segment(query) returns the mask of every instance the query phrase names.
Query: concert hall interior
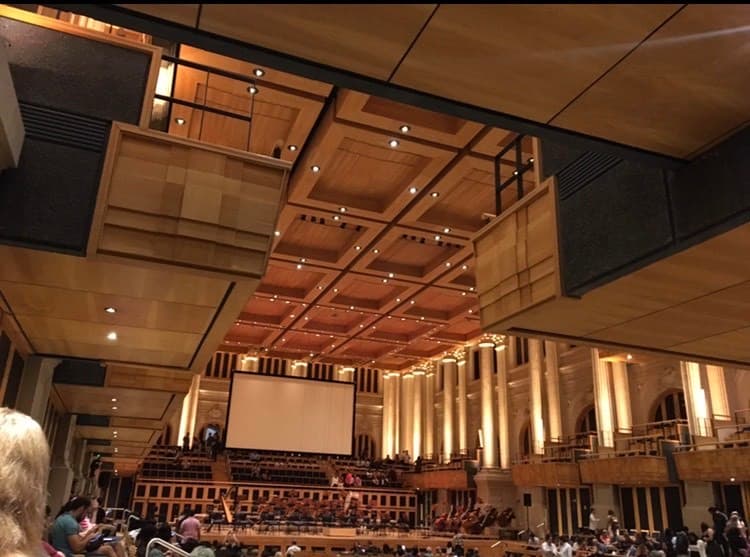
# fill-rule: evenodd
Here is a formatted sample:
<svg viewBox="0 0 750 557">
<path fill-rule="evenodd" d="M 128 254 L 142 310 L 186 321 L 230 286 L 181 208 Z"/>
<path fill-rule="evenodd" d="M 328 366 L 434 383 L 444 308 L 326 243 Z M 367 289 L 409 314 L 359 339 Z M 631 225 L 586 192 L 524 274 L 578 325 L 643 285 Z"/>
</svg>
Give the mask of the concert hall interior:
<svg viewBox="0 0 750 557">
<path fill-rule="evenodd" d="M 750 312 L 750 6 L 739 4 L 98 4 L 0 4 L 0 406 L 15 410 L 0 431 L 0 449 L 20 443 L 21 413 L 34 419 L 47 439 L 50 461 L 44 504 L 51 508 L 51 556 L 87 553 L 77 542 L 56 543 L 55 529 L 98 498 L 104 514 L 89 521 L 112 527 L 102 555 L 162 557 L 127 532 L 138 530 L 172 556 L 201 553 L 198 541 L 225 555 L 393 553 L 570 556 L 567 536 L 580 557 L 596 553 L 682 557 L 681 531 L 700 557 L 748 557 L 744 514 L 750 510 Z M 3 479 L 23 464 L 10 449 L 0 459 Z M 16 520 L 0 486 L 0 526 Z"/>
</svg>

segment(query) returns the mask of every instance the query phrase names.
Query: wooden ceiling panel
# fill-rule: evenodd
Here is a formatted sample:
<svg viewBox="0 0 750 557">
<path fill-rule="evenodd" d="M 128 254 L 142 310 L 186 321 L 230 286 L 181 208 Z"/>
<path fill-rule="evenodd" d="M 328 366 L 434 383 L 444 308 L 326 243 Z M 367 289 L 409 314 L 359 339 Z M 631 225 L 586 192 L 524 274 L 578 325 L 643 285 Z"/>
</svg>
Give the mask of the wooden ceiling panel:
<svg viewBox="0 0 750 557">
<path fill-rule="evenodd" d="M 391 278 L 380 278 L 356 273 L 348 273 L 342 280 L 338 282 L 336 288 L 332 289 L 324 299 L 328 303 L 360 310 L 378 311 L 382 312 L 388 306 L 394 303 L 397 298 L 405 296 L 413 289 L 413 285 Z"/>
<path fill-rule="evenodd" d="M 280 324 L 283 319 L 290 311 L 289 305 L 282 302 L 278 302 L 277 298 L 257 296 L 253 296 L 248 302 L 239 318 L 242 321 L 257 321 L 272 324 Z"/>
<path fill-rule="evenodd" d="M 388 316 L 387 319 L 380 320 L 376 326 L 369 327 L 366 331 L 366 337 L 376 340 L 391 342 L 408 343 L 432 330 L 435 325 L 422 321 Z"/>
<path fill-rule="evenodd" d="M 283 297 L 304 300 L 309 297 L 317 285 L 324 281 L 328 275 L 328 271 L 321 269 L 317 269 L 308 265 L 300 263 L 297 264 L 274 260 L 269 263 L 264 277 L 257 289 L 258 293 L 277 295 Z M 296 268 L 301 264 L 301 268 Z"/>
<path fill-rule="evenodd" d="M 260 326 L 244 323 L 238 325 L 236 324 L 228 331 L 225 340 L 249 346 L 262 346 L 269 338 L 272 332 L 265 326 Z"/>
<path fill-rule="evenodd" d="M 431 335 L 433 339 L 440 340 L 458 342 L 464 342 L 478 337 L 481 333 L 481 326 L 478 318 L 473 318 L 467 314 L 465 317 L 458 318 L 445 326 L 438 329 Z"/>
<path fill-rule="evenodd" d="M 349 90 L 341 90 L 337 96 L 336 111 L 337 118 L 359 123 L 378 128 L 395 137 L 414 137 L 457 148 L 463 147 L 483 128 L 482 124 L 464 120 L 451 116 L 403 104 L 387 99 Z M 403 124 L 411 128 L 406 132 L 401 131 Z"/>
<path fill-rule="evenodd" d="M 338 214 L 321 217 L 311 215 L 301 214 L 288 225 L 275 248 L 275 255 L 279 257 L 288 256 L 298 261 L 302 258 L 330 264 L 337 264 L 346 253 L 351 251 L 368 229 L 356 224 L 344 221 Z M 333 220 L 333 216 L 340 220 Z"/>
<path fill-rule="evenodd" d="M 337 343 L 337 339 L 333 339 L 328 335 L 317 334 L 299 331 L 287 331 L 277 342 L 277 348 L 285 350 L 303 353 L 318 353 L 329 351 L 331 347 Z"/>
<path fill-rule="evenodd" d="M 139 12 L 190 27 L 195 27 L 200 9 L 200 4 L 116 4 L 121 7 Z"/>
<path fill-rule="evenodd" d="M 430 358 L 436 356 L 441 353 L 446 351 L 446 349 L 450 347 L 436 341 L 430 341 L 425 339 L 413 342 L 400 349 L 399 354 L 417 358 Z"/>
<path fill-rule="evenodd" d="M 486 135 L 473 146 L 472 151 L 487 156 L 495 157 L 517 137 L 517 133 L 499 128 L 492 128 Z M 522 140 L 522 159 L 525 163 L 529 157 L 534 157 L 533 140 L 531 136 L 525 136 Z M 515 151 L 512 149 L 503 155 L 502 160 L 509 162 L 515 162 Z"/>
<path fill-rule="evenodd" d="M 302 4 L 240 4 L 236 5 L 203 4 L 199 25 L 200 29 L 328 65 L 338 67 L 380 79 L 388 79 L 434 9 L 433 4 L 383 5 L 376 4 L 336 5 Z"/>
<path fill-rule="evenodd" d="M 106 416 L 135 417 L 151 420 L 162 420 L 174 395 L 167 392 L 152 391 L 136 389 L 111 389 L 78 385 L 71 385 L 55 383 L 54 387 L 68 413 L 77 414 L 86 414 Z M 111 398 L 117 398 L 116 402 L 112 402 Z"/>
<path fill-rule="evenodd" d="M 401 309 L 401 314 L 406 317 L 424 318 L 428 320 L 448 321 L 466 312 L 476 304 L 476 299 L 472 296 L 464 295 L 453 290 L 442 289 L 434 287 L 430 287 L 413 298 L 414 303 L 410 303 Z"/>
<path fill-rule="evenodd" d="M 471 296 L 475 296 L 476 283 L 474 274 L 475 273 L 473 253 L 472 256 L 464 261 L 459 265 L 454 266 L 452 271 L 442 276 L 435 284 L 442 287 L 453 288 L 461 290 Z"/>
<path fill-rule="evenodd" d="M 298 321 L 297 326 L 306 331 L 326 333 L 340 335 L 354 334 L 358 328 L 362 328 L 373 319 L 374 314 L 333 307 L 315 306 L 308 311 L 303 317 L 301 322 Z"/>
<path fill-rule="evenodd" d="M 16 316 L 21 316 L 41 314 L 57 319 L 92 322 L 113 327 L 125 326 L 146 329 L 154 329 L 201 334 L 206 331 L 214 314 L 213 309 L 205 306 L 181 304 L 114 295 L 0 281 L 0 290 Z M 116 313 L 109 313 L 104 310 L 109 307 L 116 308 Z"/>
<path fill-rule="evenodd" d="M 289 198 L 291 202 L 316 206 L 335 213 L 343 206 L 355 215 L 382 221 L 388 221 L 395 217 L 412 198 L 411 187 L 422 189 L 447 163 L 453 155 L 451 150 L 431 146 L 401 137 L 397 148 L 391 148 L 389 142 L 393 136 L 334 121 L 330 112 L 321 124 L 291 178 Z M 313 167 L 320 168 L 318 172 L 312 171 Z"/>
<path fill-rule="evenodd" d="M 546 122 L 632 49 L 678 9 L 680 5 L 610 4 L 589 5 L 489 4 L 467 6 L 445 4 L 440 6 L 398 69 L 393 80 L 397 84 L 452 99 L 539 121 Z M 498 40 L 498 29 L 502 29 L 502 40 Z"/>
<path fill-rule="evenodd" d="M 111 427 L 77 426 L 76 431 L 79 436 L 86 439 L 91 439 L 110 440 L 114 443 L 122 441 L 132 443 L 150 444 L 155 433 L 155 430 L 130 428 Z M 113 432 L 117 432 L 116 437 Z"/>
<path fill-rule="evenodd" d="M 404 218 L 404 224 L 440 231 L 450 227 L 452 233 L 466 237 L 470 237 L 488 223 L 483 214 L 495 214 L 495 185 L 494 164 L 492 160 L 466 155 L 461 158 L 440 181 L 431 188 L 430 195 L 425 195 L 415 204 Z M 506 208 L 513 204 L 519 197 L 514 183 L 502 192 L 502 206 Z M 527 192 L 534 188 L 534 181 L 530 173 L 524 176 L 524 191 Z M 504 181 L 511 177 L 513 171 L 504 165 L 500 180 Z"/>
<path fill-rule="evenodd" d="M 395 348 L 392 344 L 367 340 L 354 339 L 346 344 L 340 349 L 335 352 L 337 354 L 357 359 L 366 360 L 377 360 Z"/>
<path fill-rule="evenodd" d="M 553 124 L 647 149 L 682 157 L 692 156 L 711 143 L 750 121 L 750 76 L 746 70 L 748 33 L 750 22 L 750 8 L 744 4 L 690 4 L 654 33 L 620 64 L 595 84 L 553 120 Z"/>
</svg>

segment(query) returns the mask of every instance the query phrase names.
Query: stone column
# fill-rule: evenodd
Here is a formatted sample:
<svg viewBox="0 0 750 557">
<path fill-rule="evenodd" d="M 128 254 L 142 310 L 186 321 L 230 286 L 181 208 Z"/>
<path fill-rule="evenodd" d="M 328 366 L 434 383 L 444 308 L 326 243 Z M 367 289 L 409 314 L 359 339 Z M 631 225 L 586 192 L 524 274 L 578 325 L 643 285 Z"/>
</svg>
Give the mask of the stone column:
<svg viewBox="0 0 750 557">
<path fill-rule="evenodd" d="M 412 373 L 404 373 L 401 378 L 401 422 L 400 437 L 401 441 L 399 446 L 400 452 L 408 451 L 411 456 L 413 437 L 412 427 L 413 425 L 413 377 Z"/>
<path fill-rule="evenodd" d="M 562 442 L 562 425 L 560 405 L 559 382 L 559 368 L 558 347 L 556 342 L 552 341 L 544 341 L 546 356 L 546 383 L 547 405 L 547 418 L 550 440 L 554 442 Z"/>
<path fill-rule="evenodd" d="M 381 438 L 381 458 L 388 456 L 392 456 L 393 451 L 392 442 L 391 419 L 391 406 L 392 402 L 391 397 L 393 380 L 389 373 L 383 373 L 383 379 L 382 383 L 383 387 L 382 392 L 383 400 Z"/>
<path fill-rule="evenodd" d="M 598 442 L 600 447 L 605 448 L 614 448 L 614 420 L 611 388 L 609 378 L 609 370 L 606 362 L 600 359 L 598 349 L 594 348 L 591 351 L 595 406 L 598 430 Z"/>
<path fill-rule="evenodd" d="M 493 372 L 494 364 L 493 360 L 495 346 L 493 342 L 483 342 L 479 344 L 480 356 L 481 413 L 481 421 L 484 447 L 482 452 L 483 458 L 483 467 L 490 468 L 497 468 L 497 454 L 495 436 L 495 422 Z"/>
<path fill-rule="evenodd" d="M 249 356 L 247 355 L 241 358 L 241 371 L 254 372 L 258 372 L 259 358 L 256 356 Z"/>
<path fill-rule="evenodd" d="M 615 405 L 617 417 L 617 431 L 623 433 L 632 433 L 632 414 L 629 385 L 627 362 L 612 362 L 612 373 L 614 393 Z"/>
<path fill-rule="evenodd" d="M 701 380 L 701 371 L 699 363 L 681 361 L 681 374 L 689 425 L 690 434 L 693 436 L 708 437 L 712 435 L 712 427 L 709 415 L 708 401 L 704 387 Z"/>
<path fill-rule="evenodd" d="M 18 392 L 16 403 L 16 410 L 24 413 L 36 420 L 42 427 L 52 385 L 54 369 L 61 360 L 52 358 L 46 358 L 38 356 L 30 356 L 25 363 Z"/>
<path fill-rule="evenodd" d="M 183 401 L 178 437 L 178 442 L 181 447 L 185 435 L 189 436 L 192 445 L 192 440 L 195 434 L 195 429 L 200 386 L 201 374 L 193 374 L 191 386 Z"/>
<path fill-rule="evenodd" d="M 712 365 L 706 365 L 706 374 L 710 394 L 711 410 L 711 414 L 714 419 L 723 420 L 731 420 L 731 415 L 726 388 L 724 367 Z"/>
<path fill-rule="evenodd" d="M 308 363 L 303 361 L 294 362 L 294 376 L 303 378 L 307 376 L 307 371 Z M 346 374 L 342 374 L 345 376 L 338 378 L 342 380 L 347 381 Z"/>
<path fill-rule="evenodd" d="M 458 449 L 461 454 L 468 454 L 467 427 L 467 373 L 471 370 L 465 359 L 458 359 L 457 366 L 458 397 L 456 407 L 457 411 L 458 443 Z M 473 358 L 471 358 L 471 350 L 468 354 L 470 360 L 468 361 L 473 362 Z"/>
<path fill-rule="evenodd" d="M 443 440 L 444 462 L 449 462 L 454 451 L 454 445 L 453 441 L 454 437 L 454 405 L 456 396 L 455 392 L 456 378 L 456 358 L 445 358 L 442 360 L 443 368 L 443 376 L 444 380 L 443 399 L 444 406 L 443 411 Z"/>
<path fill-rule="evenodd" d="M 414 370 L 412 374 L 413 376 L 413 408 L 412 427 L 413 441 L 412 445 L 413 449 L 411 453 L 413 459 L 415 459 L 423 454 L 423 431 L 422 427 L 423 419 L 423 396 L 425 380 L 425 370 Z"/>
<path fill-rule="evenodd" d="M 424 441 L 424 453 L 431 458 L 435 458 L 434 438 L 435 440 L 434 415 L 434 410 L 435 376 L 434 371 L 430 370 L 425 377 L 425 397 Z"/>
<path fill-rule="evenodd" d="M 400 424 L 402 417 L 400 414 L 401 406 L 401 402 L 400 404 L 402 394 L 401 383 L 402 383 L 401 374 L 396 373 L 392 376 L 393 382 L 393 389 L 392 394 L 393 398 L 392 411 L 391 425 L 393 433 L 393 452 L 392 456 L 400 452 L 401 443 L 400 432 Z"/>
<path fill-rule="evenodd" d="M 508 352 L 505 345 L 500 345 L 495 347 L 495 354 L 497 369 L 497 373 L 498 423 L 499 451 L 501 468 L 505 470 L 510 468 L 511 464 L 510 455 L 509 415 L 508 388 L 508 373 L 507 356 Z"/>
<path fill-rule="evenodd" d="M 341 368 L 340 380 L 351 382 L 355 381 L 355 368 L 350 366 Z"/>
<path fill-rule="evenodd" d="M 545 439 L 545 431 L 543 418 L 542 397 L 542 369 L 543 365 L 542 348 L 542 342 L 538 339 L 529 338 L 528 342 L 529 350 L 529 399 L 532 445 L 531 449 L 532 454 L 542 455 L 544 451 Z"/>
<path fill-rule="evenodd" d="M 71 458 L 71 449 L 76 422 L 76 414 L 65 414 L 60 417 L 54 441 L 51 450 L 51 467 L 49 476 L 48 491 L 49 495 L 48 503 L 52 509 L 59 509 L 69 498 L 74 476 Z M 88 463 L 85 463 L 86 473 L 88 475 Z"/>
</svg>

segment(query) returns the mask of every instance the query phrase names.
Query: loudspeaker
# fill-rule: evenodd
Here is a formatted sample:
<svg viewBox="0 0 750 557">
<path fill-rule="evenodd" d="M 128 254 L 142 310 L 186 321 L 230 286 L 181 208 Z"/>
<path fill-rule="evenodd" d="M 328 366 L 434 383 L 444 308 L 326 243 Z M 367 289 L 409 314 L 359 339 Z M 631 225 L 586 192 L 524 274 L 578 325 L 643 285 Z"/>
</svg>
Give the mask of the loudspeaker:
<svg viewBox="0 0 750 557">
<path fill-rule="evenodd" d="M 532 505 L 532 497 L 531 493 L 524 493 L 523 499 L 523 503 L 525 507 L 531 507 Z"/>
</svg>

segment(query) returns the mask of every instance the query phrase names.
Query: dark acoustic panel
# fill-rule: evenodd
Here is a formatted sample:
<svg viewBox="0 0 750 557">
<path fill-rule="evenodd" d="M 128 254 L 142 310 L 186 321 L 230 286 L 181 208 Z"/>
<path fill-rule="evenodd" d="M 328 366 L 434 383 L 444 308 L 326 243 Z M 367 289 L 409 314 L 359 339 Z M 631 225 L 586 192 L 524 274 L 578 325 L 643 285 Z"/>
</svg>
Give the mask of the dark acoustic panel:
<svg viewBox="0 0 750 557">
<path fill-rule="evenodd" d="M 580 157 L 586 154 L 587 151 L 563 143 L 546 140 L 541 140 L 541 174 L 543 180 L 558 173 L 570 165 Z"/>
<path fill-rule="evenodd" d="M 99 362 L 94 360 L 72 359 L 65 359 L 56 366 L 53 376 L 53 383 L 62 384 L 93 386 L 99 387 L 104 386 L 106 377 L 106 367 Z"/>
<path fill-rule="evenodd" d="M 12 361 L 6 386 L 6 390 L 3 399 L 2 406 L 12 408 L 14 408 L 16 403 L 19 390 L 25 362 L 18 352 L 13 352 Z"/>
<path fill-rule="evenodd" d="M 562 271 L 564 291 L 569 295 L 581 295 L 601 281 L 607 282 L 627 268 L 645 257 L 671 245 L 672 235 L 664 171 L 624 161 L 614 166 L 559 202 L 559 229 Z"/>
<path fill-rule="evenodd" d="M 0 385 L 3 382 L 6 365 L 7 360 L 10 353 L 11 345 L 10 339 L 4 332 L 0 332 Z"/>
<path fill-rule="evenodd" d="M 98 188 L 103 157 L 103 153 L 84 148 L 26 136 L 18 168 L 5 170 L 0 176 L 0 241 L 26 246 L 83 255 L 86 249 Z"/>
<path fill-rule="evenodd" d="M 16 91 L 19 100 L 65 111 L 110 120 L 115 120 L 137 124 L 140 118 L 151 59 L 146 53 L 69 34 L 6 18 L 0 18 L 0 33 L 12 46 L 7 50 L 11 73 Z"/>
<path fill-rule="evenodd" d="M 110 418 L 108 416 L 100 415 L 78 414 L 77 417 L 76 424 L 80 426 L 87 426 L 108 427 L 110 422 Z"/>
<path fill-rule="evenodd" d="M 673 207 L 675 228 L 678 240 L 683 240 L 717 227 L 716 233 L 721 232 L 723 222 L 730 228 L 750 220 L 750 165 L 747 160 L 750 149 L 750 126 L 696 159 L 686 167 L 676 172 L 669 185 L 669 189 Z"/>
</svg>

